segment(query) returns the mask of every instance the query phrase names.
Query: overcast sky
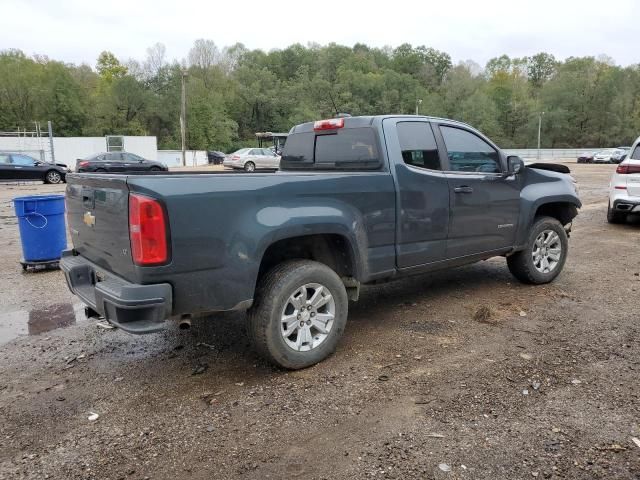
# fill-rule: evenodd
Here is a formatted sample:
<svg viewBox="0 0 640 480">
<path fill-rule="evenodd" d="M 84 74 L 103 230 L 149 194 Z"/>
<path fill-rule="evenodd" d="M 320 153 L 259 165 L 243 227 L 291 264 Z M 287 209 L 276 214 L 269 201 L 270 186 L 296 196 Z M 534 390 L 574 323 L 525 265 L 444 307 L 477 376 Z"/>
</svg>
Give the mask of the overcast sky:
<svg viewBox="0 0 640 480">
<path fill-rule="evenodd" d="M 397 45 L 405 42 L 433 47 L 448 52 L 455 62 L 471 59 L 483 65 L 488 59 L 505 53 L 511 56 L 523 56 L 545 51 L 561 59 L 568 57 L 606 54 L 622 65 L 640 63 L 640 0 L 456 0 L 440 2 L 394 0 L 386 2 L 338 0 L 298 1 L 207 0 L 0 0 L 0 49 L 17 48 L 30 55 L 36 53 L 67 62 L 95 64 L 98 53 L 108 49 L 123 61 L 129 58 L 144 59 L 146 48 L 159 41 L 166 45 L 168 60 L 185 58 L 194 40 L 199 38 L 212 39 L 220 47 L 242 41 L 248 48 L 274 49 L 298 42 L 336 43 L 350 45 L 359 42 L 374 46 Z"/>
</svg>

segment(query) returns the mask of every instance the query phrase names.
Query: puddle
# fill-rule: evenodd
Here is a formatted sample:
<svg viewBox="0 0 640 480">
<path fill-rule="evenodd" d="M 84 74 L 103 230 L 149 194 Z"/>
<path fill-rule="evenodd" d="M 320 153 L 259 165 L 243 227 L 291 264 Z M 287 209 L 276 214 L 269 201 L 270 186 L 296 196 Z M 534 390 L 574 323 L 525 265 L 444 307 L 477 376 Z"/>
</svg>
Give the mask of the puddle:
<svg viewBox="0 0 640 480">
<path fill-rule="evenodd" d="M 41 309 L 34 309 L 30 311 L 23 310 L 0 314 L 0 344 L 6 343 L 20 336 L 31 335 L 38 335 L 56 329 L 76 324 L 86 320 L 84 313 L 84 305 L 80 304 L 63 303 L 59 304 L 54 304 Z"/>
</svg>

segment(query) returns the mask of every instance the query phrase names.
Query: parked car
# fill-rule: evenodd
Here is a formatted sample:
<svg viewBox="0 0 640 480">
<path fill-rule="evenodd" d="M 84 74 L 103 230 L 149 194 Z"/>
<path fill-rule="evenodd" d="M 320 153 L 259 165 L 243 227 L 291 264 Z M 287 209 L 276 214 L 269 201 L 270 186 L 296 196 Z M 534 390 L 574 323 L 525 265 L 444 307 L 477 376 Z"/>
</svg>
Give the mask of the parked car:
<svg viewBox="0 0 640 480">
<path fill-rule="evenodd" d="M 616 150 L 617 150 L 615 154 L 613 154 L 611 158 L 613 163 L 621 163 L 627 156 L 629 152 L 631 147 L 626 147 L 622 146 L 624 147 L 617 147 Z"/>
<path fill-rule="evenodd" d="M 37 160 L 25 154 L 11 153 L 0 153 L 0 180 L 40 180 L 46 183 L 53 184 L 57 184 L 65 181 L 68 168 L 63 164 L 54 164 Z"/>
<path fill-rule="evenodd" d="M 521 158 L 504 154 L 494 143 L 467 124 L 451 120 L 414 116 L 374 116 L 331 119 L 299 125 L 292 129 L 283 152 L 280 171 L 238 175 L 215 172 L 176 179 L 179 172 L 150 177 L 145 175 L 101 176 L 69 175 L 66 207 L 74 248 L 63 253 L 61 265 L 70 288 L 88 307 L 89 317 L 100 317 L 130 333 L 149 333 L 165 328 L 170 318 L 187 326 L 193 313 L 248 309 L 248 331 L 257 350 L 274 364 L 294 370 L 319 362 L 333 352 L 346 325 L 349 299 L 357 300 L 360 286 L 503 256 L 511 273 L 522 282 L 536 284 L 550 283 L 560 273 L 567 258 L 572 221 L 581 206 L 575 183 L 564 165 L 525 166 Z"/>
<path fill-rule="evenodd" d="M 106 153 L 100 153 L 92 155 L 83 159 L 77 159 L 75 172 L 102 173 L 100 172 L 119 173 L 127 173 L 147 171 L 168 171 L 167 166 L 159 162 L 145 159 L 135 154 L 127 152 L 110 152 Z"/>
<path fill-rule="evenodd" d="M 280 163 L 280 157 L 272 150 L 268 148 L 243 148 L 227 156 L 224 160 L 223 165 L 234 169 L 243 169 L 248 172 L 252 172 L 258 169 L 271 169 L 278 168 Z"/>
<path fill-rule="evenodd" d="M 594 154 L 593 163 L 613 163 L 612 157 L 619 152 L 617 149 L 604 149 Z"/>
<path fill-rule="evenodd" d="M 638 138 L 630 150 L 633 152 L 630 156 L 620 163 L 612 175 L 609 187 L 609 199 L 607 213 L 607 219 L 609 223 L 620 223 L 624 222 L 628 214 L 640 214 L 640 138 Z"/>
<path fill-rule="evenodd" d="M 594 157 L 594 153 L 592 152 L 587 152 L 579 155 L 577 159 L 577 163 L 593 163 Z"/>
</svg>

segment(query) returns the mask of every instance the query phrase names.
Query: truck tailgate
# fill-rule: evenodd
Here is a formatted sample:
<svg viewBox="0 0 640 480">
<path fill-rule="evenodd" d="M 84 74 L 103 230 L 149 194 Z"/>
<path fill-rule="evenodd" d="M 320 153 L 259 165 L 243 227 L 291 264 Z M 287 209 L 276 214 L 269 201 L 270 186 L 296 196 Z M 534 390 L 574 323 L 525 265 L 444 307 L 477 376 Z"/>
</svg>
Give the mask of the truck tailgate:
<svg viewBox="0 0 640 480">
<path fill-rule="evenodd" d="M 66 203 L 67 207 L 67 218 L 74 248 L 81 255 L 98 265 L 126 279 L 132 279 L 135 274 L 130 248 L 128 221 L 128 204 L 129 190 L 127 184 L 127 175 L 67 175 Z"/>
</svg>

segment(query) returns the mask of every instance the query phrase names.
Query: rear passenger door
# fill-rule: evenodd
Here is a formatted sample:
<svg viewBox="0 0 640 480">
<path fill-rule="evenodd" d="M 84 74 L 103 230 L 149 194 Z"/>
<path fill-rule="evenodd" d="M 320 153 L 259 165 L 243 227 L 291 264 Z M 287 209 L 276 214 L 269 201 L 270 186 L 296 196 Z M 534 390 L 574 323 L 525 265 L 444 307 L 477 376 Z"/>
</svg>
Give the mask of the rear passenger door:
<svg viewBox="0 0 640 480">
<path fill-rule="evenodd" d="M 124 161 L 123 154 L 119 152 L 112 152 L 106 154 L 106 159 L 105 166 L 107 166 L 107 170 L 111 172 L 123 172 L 126 170 Z"/>
<path fill-rule="evenodd" d="M 506 168 L 499 150 L 475 132 L 462 126 L 441 124 L 438 127 L 438 138 L 447 154 L 446 176 L 448 180 L 450 192 L 450 222 L 446 258 L 454 258 L 502 249 L 513 246 L 519 213 L 520 197 L 520 183 L 516 175 L 505 176 L 504 172 Z"/>
<path fill-rule="evenodd" d="M 434 133 L 431 125 L 427 120 L 413 119 L 409 120 L 389 118 L 384 120 L 383 126 L 392 168 L 394 168 L 397 183 L 396 204 L 397 225 L 396 230 L 396 260 L 398 268 L 416 267 L 445 259 L 449 220 L 449 189 L 447 177 L 443 170 Z"/>
</svg>

